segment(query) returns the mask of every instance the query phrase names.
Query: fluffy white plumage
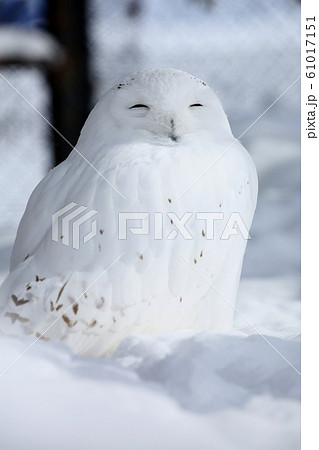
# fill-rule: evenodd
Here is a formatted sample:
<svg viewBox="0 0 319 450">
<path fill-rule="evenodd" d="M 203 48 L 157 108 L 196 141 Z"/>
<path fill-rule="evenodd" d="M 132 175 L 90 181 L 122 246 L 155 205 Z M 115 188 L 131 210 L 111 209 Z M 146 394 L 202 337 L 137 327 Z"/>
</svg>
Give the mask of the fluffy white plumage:
<svg viewBox="0 0 319 450">
<path fill-rule="evenodd" d="M 187 73 L 171 69 L 144 70 L 129 77 L 106 93 L 93 109 L 84 126 L 76 147 L 83 157 L 74 150 L 66 160 L 47 175 L 32 193 L 19 227 L 11 259 L 11 270 L 1 289 L 1 329 L 7 334 L 41 336 L 46 339 L 64 342 L 76 352 L 99 356 L 111 352 L 126 335 L 133 333 L 150 333 L 176 330 L 181 328 L 223 330 L 231 327 L 235 302 L 246 243 L 240 233 L 222 241 L 220 236 L 225 227 L 225 220 L 215 220 L 215 239 L 207 239 L 205 221 L 195 219 L 195 212 L 222 212 L 227 220 L 232 212 L 239 212 L 248 229 L 252 222 L 257 196 L 257 178 L 254 164 L 243 146 L 233 137 L 225 114 L 215 94 L 205 83 Z M 72 202 L 98 211 L 98 234 L 78 250 L 52 240 L 51 215 Z M 125 241 L 118 238 L 118 212 L 148 212 L 150 216 L 150 235 L 129 235 Z M 175 239 L 165 238 L 175 228 L 166 212 L 174 212 L 180 219 L 186 211 L 194 213 L 185 226 L 195 239 L 186 240 L 179 233 Z M 164 213 L 164 239 L 154 239 L 153 220 L 155 211 Z M 84 236 L 90 229 L 89 221 L 80 228 Z M 199 177 L 215 161 L 214 165 Z M 115 186 L 121 195 L 109 183 Z"/>
</svg>

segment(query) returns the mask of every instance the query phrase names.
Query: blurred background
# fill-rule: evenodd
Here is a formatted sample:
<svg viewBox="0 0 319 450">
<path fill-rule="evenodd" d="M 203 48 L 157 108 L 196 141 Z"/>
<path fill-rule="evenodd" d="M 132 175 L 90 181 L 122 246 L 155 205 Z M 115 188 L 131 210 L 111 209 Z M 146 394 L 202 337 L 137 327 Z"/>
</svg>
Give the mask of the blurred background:
<svg viewBox="0 0 319 450">
<path fill-rule="evenodd" d="M 31 192 L 48 170 L 66 157 L 71 147 L 63 141 L 14 89 L 15 88 L 74 145 L 89 111 L 102 94 L 125 76 L 140 69 L 152 67 L 173 67 L 187 71 L 204 80 L 218 93 L 230 122 L 235 137 L 239 136 L 300 76 L 300 3 L 296 0 L 119 0 L 67 0 L 0 0 L 0 72 L 13 86 L 0 77 L 0 150 L 1 164 L 0 187 L 0 280 L 7 274 L 10 255 L 17 227 Z M 280 99 L 241 139 L 253 158 L 258 170 L 260 185 L 259 201 L 244 264 L 238 307 L 252 317 L 255 324 L 267 328 L 299 325 L 300 201 L 300 84 L 298 80 Z M 237 326 L 243 325 L 237 317 Z"/>
</svg>

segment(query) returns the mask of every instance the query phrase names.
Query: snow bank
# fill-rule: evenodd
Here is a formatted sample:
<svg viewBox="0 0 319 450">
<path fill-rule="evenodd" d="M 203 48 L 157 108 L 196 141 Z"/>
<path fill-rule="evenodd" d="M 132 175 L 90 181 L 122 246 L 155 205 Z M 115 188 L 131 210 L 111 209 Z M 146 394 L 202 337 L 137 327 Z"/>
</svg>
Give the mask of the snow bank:
<svg viewBox="0 0 319 450">
<path fill-rule="evenodd" d="M 299 448 L 299 375 L 258 335 L 247 336 L 239 331 L 226 334 L 180 332 L 148 336 L 133 336 L 126 339 L 111 359 L 94 359 L 75 356 L 61 346 L 39 342 L 16 363 L 1 379 L 0 431 L 2 444 L 5 448 L 46 449 L 88 448 L 113 450 L 130 449 L 207 449 L 230 450 L 246 449 L 261 450 L 294 450 Z M 1 372 L 28 347 L 29 342 L 1 337 L 0 342 Z M 299 370 L 299 341 L 268 337 L 271 343 Z"/>
<path fill-rule="evenodd" d="M 62 62 L 65 55 L 62 47 L 55 38 L 45 31 L 37 29 L 31 29 L 20 27 L 2 25 L 0 28 L 0 62 L 6 62 L 25 63 L 29 64 L 34 63 L 44 63 L 52 65 L 57 65 Z"/>
</svg>

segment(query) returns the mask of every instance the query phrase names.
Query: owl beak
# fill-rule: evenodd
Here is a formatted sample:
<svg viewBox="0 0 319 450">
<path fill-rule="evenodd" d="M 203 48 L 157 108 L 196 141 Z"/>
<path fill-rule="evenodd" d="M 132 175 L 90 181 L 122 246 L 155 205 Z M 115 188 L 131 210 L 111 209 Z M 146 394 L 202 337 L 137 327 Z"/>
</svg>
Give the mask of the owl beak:
<svg viewBox="0 0 319 450">
<path fill-rule="evenodd" d="M 176 131 L 175 128 L 176 128 L 174 119 L 171 119 L 170 122 L 171 128 L 171 132 L 169 133 L 169 137 L 173 142 L 177 142 L 179 141 L 179 137 L 176 135 Z"/>
<path fill-rule="evenodd" d="M 177 142 L 178 142 L 179 138 L 175 135 L 174 134 L 170 134 L 169 137 L 172 141 Z"/>
</svg>

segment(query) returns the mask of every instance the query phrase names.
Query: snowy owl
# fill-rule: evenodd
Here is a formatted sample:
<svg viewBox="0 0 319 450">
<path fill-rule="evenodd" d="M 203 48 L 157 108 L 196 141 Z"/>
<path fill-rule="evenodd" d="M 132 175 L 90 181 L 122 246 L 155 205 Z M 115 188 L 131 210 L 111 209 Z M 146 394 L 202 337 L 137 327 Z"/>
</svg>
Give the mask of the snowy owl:
<svg viewBox="0 0 319 450">
<path fill-rule="evenodd" d="M 257 180 L 255 166 L 246 150 L 232 135 L 227 118 L 217 97 L 205 82 L 185 72 L 171 69 L 149 69 L 130 76 L 109 90 L 94 107 L 83 128 L 76 147 L 64 162 L 52 170 L 39 184 L 31 195 L 19 227 L 12 254 L 10 272 L 0 290 L 1 306 L 0 330 L 7 334 L 63 342 L 79 354 L 101 356 L 112 352 L 126 335 L 134 333 L 152 333 L 184 329 L 221 331 L 231 328 L 243 258 L 256 204 Z"/>
</svg>

